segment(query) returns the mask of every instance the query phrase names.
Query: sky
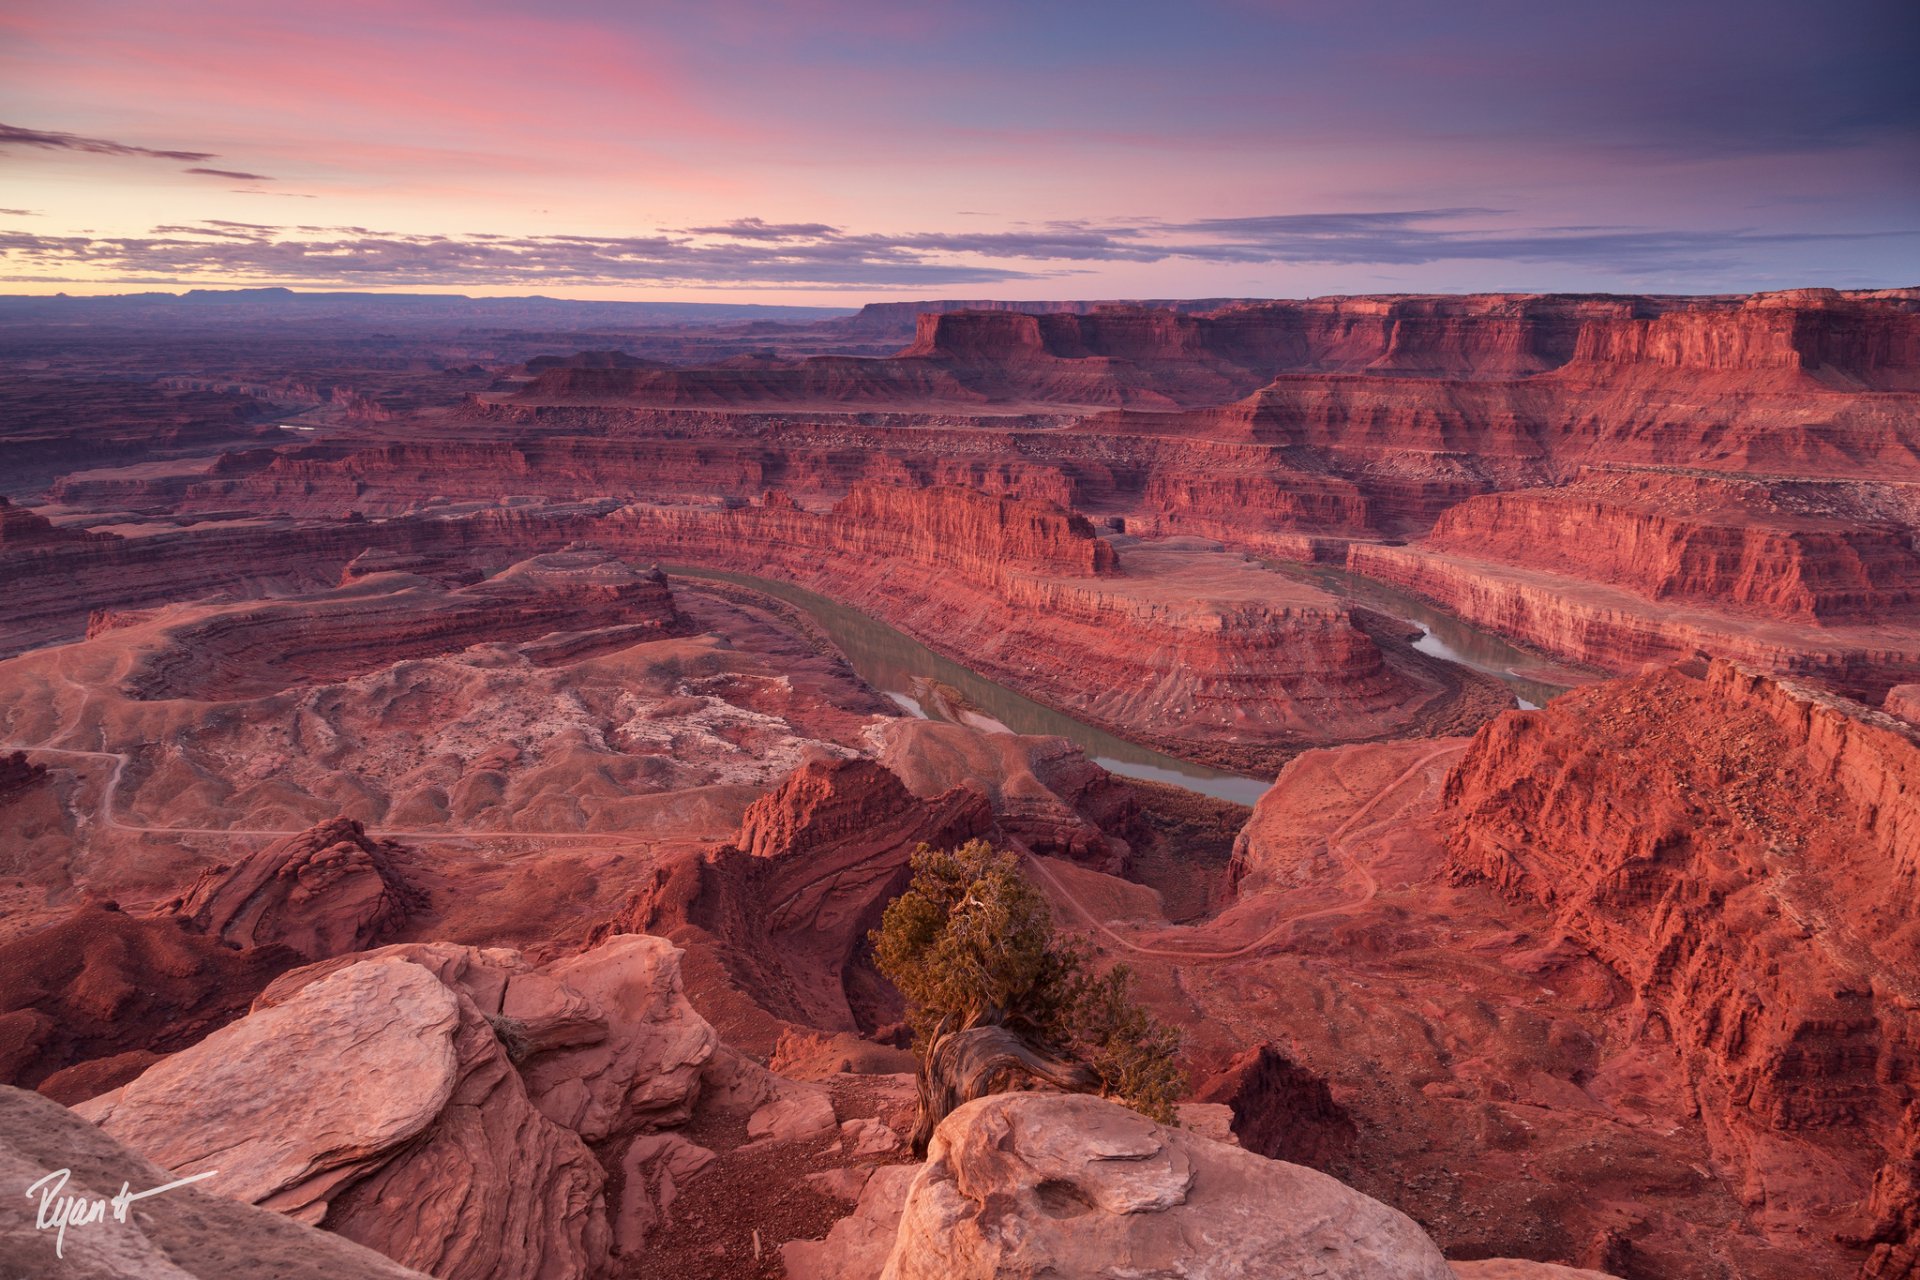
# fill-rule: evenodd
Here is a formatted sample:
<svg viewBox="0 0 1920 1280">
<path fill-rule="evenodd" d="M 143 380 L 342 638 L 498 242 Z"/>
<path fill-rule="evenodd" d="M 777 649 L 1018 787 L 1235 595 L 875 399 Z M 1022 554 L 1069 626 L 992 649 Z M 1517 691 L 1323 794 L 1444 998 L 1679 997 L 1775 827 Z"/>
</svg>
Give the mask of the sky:
<svg viewBox="0 0 1920 1280">
<path fill-rule="evenodd" d="M 1920 285 L 1920 5 L 1908 0 L 1535 3 L 971 0 L 964 4 L 598 0 L 169 0 L 0 0 L 0 293 L 87 293 L 244 286 L 849 305 L 872 299 L 1277 297 L 1423 291 L 1732 292 L 1806 286 Z"/>
</svg>

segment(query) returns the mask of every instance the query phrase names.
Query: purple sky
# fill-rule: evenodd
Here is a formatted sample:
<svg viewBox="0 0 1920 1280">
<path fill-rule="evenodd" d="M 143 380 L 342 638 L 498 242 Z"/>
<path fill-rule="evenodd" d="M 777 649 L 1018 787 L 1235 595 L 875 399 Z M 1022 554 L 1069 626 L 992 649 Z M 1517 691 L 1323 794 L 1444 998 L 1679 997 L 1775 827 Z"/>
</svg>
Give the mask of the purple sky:
<svg viewBox="0 0 1920 1280">
<path fill-rule="evenodd" d="M 1208 296 L 1498 289 L 1693 291 L 1920 285 L 1920 5 L 1895 2 L 1520 4 L 1425 3 L 969 4 L 459 3 L 16 0 L 0 12 L 0 292 L 73 292 L 252 284 L 587 297 L 849 302 L 870 298 Z"/>
</svg>

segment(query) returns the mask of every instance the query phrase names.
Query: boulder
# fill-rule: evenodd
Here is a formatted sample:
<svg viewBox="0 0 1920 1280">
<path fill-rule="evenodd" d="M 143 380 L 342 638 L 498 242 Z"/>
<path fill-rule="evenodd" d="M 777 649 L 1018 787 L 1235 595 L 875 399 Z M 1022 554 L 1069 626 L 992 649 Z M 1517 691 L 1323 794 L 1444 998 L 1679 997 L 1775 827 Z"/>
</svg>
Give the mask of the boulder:
<svg viewBox="0 0 1920 1280">
<path fill-rule="evenodd" d="M 61 1280 L 251 1280 L 268 1275 L 278 1280 L 427 1280 L 424 1276 L 356 1243 L 219 1194 L 211 1180 L 142 1198 L 120 1222 L 109 1207 L 101 1220 L 71 1224 L 64 1233 L 36 1227 L 41 1199 L 0 1215 L 0 1278 L 57 1277 Z M 147 1159 L 58 1104 L 33 1093 L 0 1086 L 0 1183 L 16 1194 L 61 1169 L 69 1173 L 54 1194 L 53 1212 L 63 1197 L 108 1202 L 124 1187 L 137 1194 L 174 1182 L 176 1174 Z"/>
<path fill-rule="evenodd" d="M 634 1122 L 646 1128 L 670 1127 L 688 1120 L 699 1091 L 702 1069 L 715 1052 L 719 1037 L 686 999 L 682 990 L 678 948 L 662 937 L 620 934 L 581 954 L 557 961 L 533 978 L 557 985 L 558 991 L 542 992 L 543 1000 L 560 1000 L 560 992 L 573 992 L 598 1009 L 607 1027 L 605 1038 L 594 1043 L 530 1056 L 522 1067 L 529 1091 L 543 1114 L 594 1142 Z M 507 988 L 503 1010 L 509 1017 L 532 1008 L 525 999 L 538 982 L 516 977 Z"/>
<path fill-rule="evenodd" d="M 1043 1275 L 1220 1280 L 1256 1275 L 1311 1275 L 1329 1280 L 1455 1280 L 1439 1249 L 1410 1218 L 1324 1175 L 1155 1123 L 1117 1104 L 1084 1095 L 1014 1093 L 989 1096 L 955 1110 L 936 1130 L 926 1163 L 909 1190 L 883 1280 L 948 1280 Z"/>
<path fill-rule="evenodd" d="M 702 1071 L 718 1046 L 717 1034 L 684 998 L 677 948 L 663 938 L 636 934 L 615 936 L 594 948 L 538 969 L 515 950 L 440 943 L 399 944 L 371 951 L 358 959 L 397 959 L 417 964 L 472 1001 L 492 1025 L 524 1079 L 529 1097 L 544 1115 L 595 1143 L 624 1128 L 662 1128 L 685 1122 L 698 1095 Z M 289 972 L 262 992 L 257 1008 L 284 1000 L 303 985 L 356 958 L 346 958 Z"/>
<path fill-rule="evenodd" d="M 772 1143 L 802 1141 L 822 1136 L 834 1130 L 837 1122 L 831 1099 L 826 1090 L 817 1085 L 775 1079 L 777 1083 L 772 1096 L 753 1111 L 748 1120 L 747 1135 L 751 1141 Z"/>
<path fill-rule="evenodd" d="M 899 1149 L 902 1144 L 899 1134 L 883 1122 L 873 1118 L 856 1118 L 842 1123 L 840 1127 L 841 1139 L 848 1154 L 856 1157 L 888 1154 Z"/>
<path fill-rule="evenodd" d="M 248 948 L 276 942 L 315 960 L 369 948 L 393 932 L 427 904 L 425 893 L 405 880 L 398 866 L 403 854 L 399 845 L 369 837 L 360 823 L 342 816 L 275 842 L 233 864 L 217 866 L 204 873 L 184 897 L 167 908 L 203 933 Z"/>
<path fill-rule="evenodd" d="M 76 1109 L 114 1138 L 181 1174 L 218 1170 L 208 1189 L 327 1228 L 443 1280 L 569 1280 L 597 1269 L 609 1250 L 602 1170 L 582 1141 L 536 1111 L 495 1030 L 473 1001 L 418 964 L 387 956 L 342 967 L 155 1065 L 129 1084 Z"/>
</svg>

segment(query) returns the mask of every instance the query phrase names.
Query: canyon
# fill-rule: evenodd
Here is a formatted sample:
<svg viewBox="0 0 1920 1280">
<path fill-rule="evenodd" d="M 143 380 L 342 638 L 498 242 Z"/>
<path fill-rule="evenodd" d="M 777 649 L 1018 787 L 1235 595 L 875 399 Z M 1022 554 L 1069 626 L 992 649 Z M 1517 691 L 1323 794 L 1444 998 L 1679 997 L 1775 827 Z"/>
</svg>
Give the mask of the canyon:
<svg viewBox="0 0 1920 1280">
<path fill-rule="evenodd" d="M 310 324 L 276 327 L 276 297 L 111 310 L 61 330 L 0 318 L 0 1163 L 84 1142 L 87 1183 L 219 1171 L 112 1247 L 212 1276 L 178 1241 L 214 1222 L 264 1259 L 311 1247 L 339 1275 L 877 1278 L 1055 1272 L 1239 1275 L 1256 1258 L 1316 1257 L 1334 1274 L 1719 1280 L 1920 1277 L 1919 1024 L 1920 694 L 1920 290 L 1805 290 L 1741 297 L 1489 295 L 1143 302 L 877 304 L 836 317 L 575 320 L 565 304 L 488 299 L 488 314 L 315 301 Z M 1171 1127 L 1096 1097 L 1004 1092 L 955 1110 L 914 1158 L 911 1033 L 867 936 L 908 881 L 914 850 L 982 838 L 1015 853 L 1060 930 L 1182 1036 L 1189 1090 Z M 1191 1241 L 1226 1230 L 1233 1247 L 1198 1260 Z M 42 1239 L 4 1222 L 7 1251 Z"/>
</svg>

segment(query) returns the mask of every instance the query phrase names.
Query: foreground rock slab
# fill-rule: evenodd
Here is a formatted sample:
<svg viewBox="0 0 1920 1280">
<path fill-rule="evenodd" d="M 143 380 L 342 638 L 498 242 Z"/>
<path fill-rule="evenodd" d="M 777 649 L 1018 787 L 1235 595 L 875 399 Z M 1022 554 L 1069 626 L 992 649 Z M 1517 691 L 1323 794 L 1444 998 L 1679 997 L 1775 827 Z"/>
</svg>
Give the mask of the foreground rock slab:
<svg viewBox="0 0 1920 1280">
<path fill-rule="evenodd" d="M 928 1160 L 907 1195 L 884 1280 L 960 1280 L 1044 1275 L 1215 1280 L 1256 1275 L 1415 1280 L 1453 1280 L 1454 1274 L 1436 1246 L 1410 1218 L 1324 1175 L 1160 1125 L 1112 1102 L 1073 1095 L 1003 1094 L 976 1101 L 953 1112 L 936 1130 Z"/>
<path fill-rule="evenodd" d="M 281 1280 L 424 1280 L 421 1274 L 351 1241 L 217 1194 L 209 1185 L 183 1187 L 134 1203 L 125 1222 L 115 1221 L 110 1208 L 102 1221 L 70 1226 L 63 1236 L 35 1227 L 38 1203 L 19 1202 L 0 1218 L 0 1280 L 52 1277 L 75 1280 L 248 1280 L 268 1276 Z M 0 1184 L 17 1191 L 60 1169 L 70 1171 L 59 1195 L 108 1201 L 125 1186 L 137 1193 L 173 1182 L 176 1174 L 139 1155 L 63 1107 L 34 1093 L 0 1086 Z"/>
<path fill-rule="evenodd" d="M 322 1226 L 445 1280 L 560 1280 L 588 1274 L 608 1252 L 603 1171 L 578 1136 L 550 1122 L 534 1107 L 493 1026 L 471 1000 L 416 963 L 391 959 L 348 965 L 157 1064 L 131 1083 L 77 1108 L 108 1134 L 183 1175 L 217 1168 L 220 1192 Z"/>
</svg>

